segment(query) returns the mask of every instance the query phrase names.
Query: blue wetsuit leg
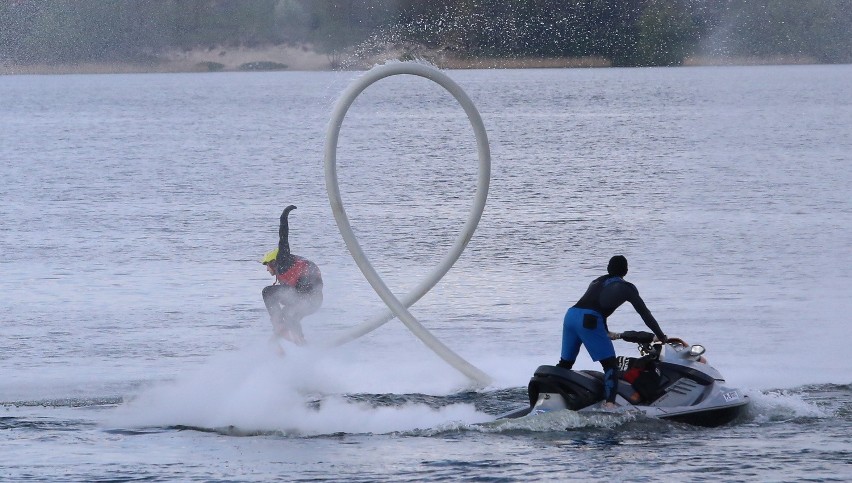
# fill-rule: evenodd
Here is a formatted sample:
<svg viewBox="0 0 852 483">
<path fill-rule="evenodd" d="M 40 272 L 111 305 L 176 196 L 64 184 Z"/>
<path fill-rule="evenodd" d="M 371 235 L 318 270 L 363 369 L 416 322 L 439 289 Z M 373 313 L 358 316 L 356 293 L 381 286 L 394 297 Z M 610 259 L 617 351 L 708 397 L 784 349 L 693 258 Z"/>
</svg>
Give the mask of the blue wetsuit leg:
<svg viewBox="0 0 852 483">
<path fill-rule="evenodd" d="M 579 353 L 579 350 L 582 342 L 576 328 L 576 319 L 580 319 L 580 328 L 582 323 L 582 315 L 577 308 L 571 307 L 567 312 L 564 318 L 563 325 L 561 359 L 565 361 L 575 361 Z"/>
<path fill-rule="evenodd" d="M 576 308 L 572 307 L 566 315 L 565 327 L 569 328 L 574 337 L 578 337 L 587 350 L 594 361 L 600 361 L 611 357 L 615 357 L 615 351 L 606 329 L 603 316 L 594 310 Z M 565 359 L 565 342 L 564 329 L 563 334 L 563 359 Z M 576 358 L 576 352 L 574 352 L 574 359 Z"/>
</svg>

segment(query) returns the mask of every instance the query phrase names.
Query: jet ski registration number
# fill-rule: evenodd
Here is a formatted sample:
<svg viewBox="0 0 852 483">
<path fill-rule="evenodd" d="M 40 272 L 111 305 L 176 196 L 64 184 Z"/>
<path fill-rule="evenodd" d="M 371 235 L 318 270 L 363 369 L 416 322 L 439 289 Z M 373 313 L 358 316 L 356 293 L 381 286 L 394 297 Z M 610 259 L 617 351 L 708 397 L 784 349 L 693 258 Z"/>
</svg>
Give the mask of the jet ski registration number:
<svg viewBox="0 0 852 483">
<path fill-rule="evenodd" d="M 728 392 L 724 394 L 723 395 L 724 400 L 727 402 L 733 401 L 739 399 L 739 396 L 737 391 L 731 391 L 733 392 Z"/>
</svg>

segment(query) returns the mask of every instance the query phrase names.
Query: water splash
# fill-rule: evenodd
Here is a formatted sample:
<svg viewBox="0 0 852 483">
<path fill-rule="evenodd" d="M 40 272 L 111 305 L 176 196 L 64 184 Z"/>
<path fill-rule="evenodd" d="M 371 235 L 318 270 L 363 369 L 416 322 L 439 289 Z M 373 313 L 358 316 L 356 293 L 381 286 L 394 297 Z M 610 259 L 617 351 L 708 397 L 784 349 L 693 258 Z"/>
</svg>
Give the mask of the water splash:
<svg viewBox="0 0 852 483">
<path fill-rule="evenodd" d="M 584 413 L 568 410 L 562 410 L 530 415 L 515 419 L 503 419 L 479 426 L 483 432 L 504 432 L 521 430 L 537 432 L 562 431 L 574 429 L 591 428 L 612 429 L 637 420 L 641 416 L 636 412 L 602 413 Z"/>
<path fill-rule="evenodd" d="M 170 428 L 203 430 L 235 435 L 265 434 L 270 433 L 298 436 L 311 436 L 343 433 L 356 434 L 367 433 L 380 434 L 429 428 L 452 421 L 474 424 L 491 420 L 493 416 L 478 411 L 473 404 L 455 402 L 439 406 L 419 401 L 404 400 L 390 404 L 376 404 L 377 400 L 346 396 L 366 387 L 374 387 L 378 380 L 390 377 L 398 366 L 381 368 L 359 361 L 344 349 L 328 352 L 290 346 L 286 357 L 279 357 L 262 342 L 244 349 L 218 356 L 192 371 L 188 371 L 171 381 L 154 384 L 129 398 L 127 402 L 106 416 L 104 424 L 113 430 L 137 430 L 141 428 Z"/>
<path fill-rule="evenodd" d="M 807 399 L 807 395 L 799 391 L 784 389 L 764 391 L 745 390 L 751 401 L 747 418 L 758 423 L 793 420 L 804 418 L 825 418 L 830 417 L 832 412 L 820 407 Z"/>
<path fill-rule="evenodd" d="M 350 48 L 335 61 L 335 67 L 345 70 L 381 64 L 392 60 L 425 62 L 443 68 L 456 59 L 468 58 L 472 62 L 486 62 L 488 57 L 497 53 L 501 59 L 516 59 L 521 57 L 538 56 L 542 59 L 559 54 L 564 55 L 566 51 L 576 44 L 571 40 L 581 37 L 586 44 L 595 35 L 591 32 L 577 32 L 578 20 L 575 15 L 546 12 L 531 16 L 497 16 L 473 10 L 461 11 L 450 6 L 446 6 L 434 15 L 421 15 L 409 21 L 392 25 L 375 31 L 365 40 Z M 591 52 L 574 52 L 575 56 L 588 56 Z M 516 7 L 506 4 L 504 8 L 511 10 Z"/>
</svg>

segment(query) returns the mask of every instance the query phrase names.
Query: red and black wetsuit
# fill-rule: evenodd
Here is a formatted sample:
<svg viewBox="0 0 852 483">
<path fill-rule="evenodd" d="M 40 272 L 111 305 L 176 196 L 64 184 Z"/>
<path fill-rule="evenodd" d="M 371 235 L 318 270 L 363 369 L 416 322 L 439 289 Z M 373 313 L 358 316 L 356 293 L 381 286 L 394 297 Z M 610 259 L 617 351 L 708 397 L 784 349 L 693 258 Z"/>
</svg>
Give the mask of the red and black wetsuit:
<svg viewBox="0 0 852 483">
<path fill-rule="evenodd" d="M 284 210 L 280 220 L 278 253 L 275 260 L 271 262 L 275 264 L 276 283 L 263 289 L 262 295 L 276 333 L 286 332 L 295 343 L 304 343 L 300 321 L 304 317 L 315 312 L 320 308 L 323 298 L 322 292 L 323 284 L 319 268 L 311 261 L 291 253 L 288 238 L 288 213 L 296 207 L 291 205 Z"/>
<path fill-rule="evenodd" d="M 307 293 L 322 287 L 322 279 L 320 271 L 316 264 L 309 260 L 291 253 L 289 245 L 289 235 L 288 214 L 294 207 L 290 206 L 282 213 L 280 221 L 278 253 L 275 261 L 276 279 L 280 284 L 293 287 L 300 293 Z"/>
<path fill-rule="evenodd" d="M 298 292 L 305 293 L 310 292 L 317 288 L 322 286 L 322 280 L 319 268 L 311 261 L 299 256 L 290 254 L 283 264 L 276 259 L 276 281 L 281 284 L 295 288 Z"/>
</svg>

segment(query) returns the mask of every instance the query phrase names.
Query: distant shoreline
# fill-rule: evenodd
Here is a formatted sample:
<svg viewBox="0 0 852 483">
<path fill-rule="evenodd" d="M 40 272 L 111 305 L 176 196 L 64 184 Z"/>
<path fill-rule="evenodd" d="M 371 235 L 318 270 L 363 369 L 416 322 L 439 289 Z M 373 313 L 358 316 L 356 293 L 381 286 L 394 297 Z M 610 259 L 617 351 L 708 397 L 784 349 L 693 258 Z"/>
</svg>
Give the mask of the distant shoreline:
<svg viewBox="0 0 852 483">
<path fill-rule="evenodd" d="M 90 62 L 71 64 L 0 64 L 0 75 L 124 74 L 131 73 L 189 73 L 212 72 L 366 70 L 372 66 L 393 59 L 413 58 L 411 54 L 400 52 L 387 52 L 368 59 L 345 58 L 339 62 L 331 56 L 317 52 L 308 46 L 268 46 L 259 48 L 221 47 L 171 52 L 154 61 L 144 63 L 122 62 Z M 443 69 L 515 69 L 538 68 L 596 68 L 611 67 L 611 62 L 601 57 L 561 58 L 464 58 L 454 57 L 441 52 L 425 52 L 421 58 Z M 818 64 L 816 59 L 805 57 L 765 57 L 736 58 L 705 56 L 686 58 L 682 66 L 786 65 Z"/>
</svg>

